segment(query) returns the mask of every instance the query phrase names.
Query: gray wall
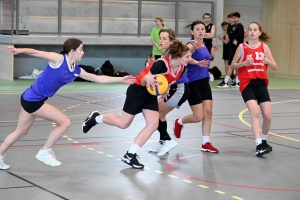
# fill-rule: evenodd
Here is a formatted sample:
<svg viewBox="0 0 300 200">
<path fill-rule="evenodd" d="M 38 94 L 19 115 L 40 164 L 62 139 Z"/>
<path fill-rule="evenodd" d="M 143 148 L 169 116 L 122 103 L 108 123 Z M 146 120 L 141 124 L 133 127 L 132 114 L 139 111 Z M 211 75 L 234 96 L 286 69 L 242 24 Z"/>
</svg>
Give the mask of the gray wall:
<svg viewBox="0 0 300 200">
<path fill-rule="evenodd" d="M 114 65 L 115 71 L 124 70 L 130 74 L 135 75 L 139 72 L 145 67 L 145 63 L 147 56 L 151 53 L 152 47 L 150 46 L 126 46 L 122 45 L 118 46 L 104 45 L 99 45 L 95 46 L 85 45 L 84 48 L 84 55 L 82 60 L 76 64 L 90 65 L 96 68 L 101 66 L 106 60 L 110 60 L 113 65 Z M 15 66 L 14 77 L 22 76 L 26 74 L 31 74 L 34 68 L 41 70 L 46 66 L 47 62 L 45 59 L 37 58 L 25 55 L 24 54 L 15 56 Z M 62 50 L 60 45 L 47 46 L 35 45 L 30 46 L 16 45 L 16 47 L 23 48 L 34 48 L 39 50 L 55 52 L 59 52 Z"/>
</svg>

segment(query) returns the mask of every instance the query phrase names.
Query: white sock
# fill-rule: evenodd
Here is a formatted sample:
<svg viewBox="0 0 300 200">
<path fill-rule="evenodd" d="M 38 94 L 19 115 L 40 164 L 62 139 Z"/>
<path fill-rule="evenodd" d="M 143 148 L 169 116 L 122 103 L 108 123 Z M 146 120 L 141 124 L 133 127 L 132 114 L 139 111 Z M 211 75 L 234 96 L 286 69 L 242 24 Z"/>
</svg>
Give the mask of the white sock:
<svg viewBox="0 0 300 200">
<path fill-rule="evenodd" d="M 261 137 L 262 140 L 267 140 L 267 138 L 268 134 L 263 134 L 262 132 Z"/>
<path fill-rule="evenodd" d="M 95 119 L 98 124 L 101 123 L 103 123 L 103 115 L 100 115 L 95 118 Z"/>
<path fill-rule="evenodd" d="M 133 143 L 130 148 L 128 152 L 129 153 L 130 153 L 134 154 L 138 152 L 141 147 L 138 145 L 134 143 Z"/>
<path fill-rule="evenodd" d="M 180 125 L 184 125 L 182 121 L 182 119 L 181 117 L 178 121 L 178 122 Z"/>
<path fill-rule="evenodd" d="M 202 136 L 202 143 L 203 145 L 207 143 L 208 141 L 209 143 L 209 136 Z"/>
<path fill-rule="evenodd" d="M 238 78 L 238 76 L 236 76 L 236 83 L 239 83 L 240 82 Z"/>
<path fill-rule="evenodd" d="M 226 84 L 227 84 L 230 78 L 230 76 L 225 76 L 224 81 Z"/>
<path fill-rule="evenodd" d="M 262 139 L 261 138 L 257 138 L 256 140 L 255 138 L 256 145 L 258 145 L 262 143 Z"/>
</svg>

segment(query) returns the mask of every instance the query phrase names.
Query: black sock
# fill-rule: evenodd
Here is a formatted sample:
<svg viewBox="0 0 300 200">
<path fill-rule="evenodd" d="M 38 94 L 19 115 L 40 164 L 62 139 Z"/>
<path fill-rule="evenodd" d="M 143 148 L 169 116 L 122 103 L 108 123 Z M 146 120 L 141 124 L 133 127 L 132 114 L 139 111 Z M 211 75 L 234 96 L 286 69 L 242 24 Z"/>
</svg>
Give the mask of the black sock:
<svg viewBox="0 0 300 200">
<path fill-rule="evenodd" d="M 171 140 L 171 139 L 167 131 L 167 121 L 163 121 L 159 120 L 159 125 L 157 130 L 160 132 L 160 140 L 164 140 L 163 141 L 167 140 Z"/>
</svg>

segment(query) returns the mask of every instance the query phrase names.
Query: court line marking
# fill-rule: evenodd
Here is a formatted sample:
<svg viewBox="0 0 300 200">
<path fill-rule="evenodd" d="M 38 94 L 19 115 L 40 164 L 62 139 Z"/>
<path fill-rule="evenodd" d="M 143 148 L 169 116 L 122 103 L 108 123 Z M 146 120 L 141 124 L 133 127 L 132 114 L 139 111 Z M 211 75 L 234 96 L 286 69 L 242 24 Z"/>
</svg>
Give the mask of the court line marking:
<svg viewBox="0 0 300 200">
<path fill-rule="evenodd" d="M 250 127 L 251 127 L 251 124 L 250 124 L 244 120 L 243 115 L 244 113 L 248 111 L 248 109 L 245 109 L 241 111 L 238 116 L 239 120 L 246 125 Z M 299 142 L 300 142 L 300 140 L 289 137 L 288 137 L 281 135 L 270 132 L 268 132 L 268 134 L 278 137 L 294 141 Z M 300 100 L 289 100 L 287 101 L 274 102 L 272 103 L 271 101 L 271 104 L 289 103 L 292 102 L 299 102 Z"/>
</svg>

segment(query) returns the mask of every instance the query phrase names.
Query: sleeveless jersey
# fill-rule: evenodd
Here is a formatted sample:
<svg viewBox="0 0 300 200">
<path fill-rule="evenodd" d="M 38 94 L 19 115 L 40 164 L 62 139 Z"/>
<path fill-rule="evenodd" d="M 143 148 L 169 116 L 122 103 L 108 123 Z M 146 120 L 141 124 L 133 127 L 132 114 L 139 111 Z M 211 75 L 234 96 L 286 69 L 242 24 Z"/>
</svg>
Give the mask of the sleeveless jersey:
<svg viewBox="0 0 300 200">
<path fill-rule="evenodd" d="M 177 80 L 175 84 L 184 83 L 188 83 L 187 70 L 185 70 L 182 74 L 182 76 Z M 163 51 L 162 54 L 161 58 L 162 57 L 165 57 L 169 54 L 168 53 L 167 51 Z"/>
<path fill-rule="evenodd" d="M 160 60 L 164 61 L 165 64 L 167 68 L 167 72 L 161 74 L 165 76 L 168 81 L 169 86 L 170 85 L 173 84 L 180 78 L 182 73 L 184 70 L 184 66 L 182 65 L 180 65 L 177 71 L 177 74 L 174 74 L 174 72 L 172 70 L 171 62 L 169 57 L 162 57 L 156 60 Z M 141 83 L 144 76 L 148 73 L 155 62 L 154 62 L 147 67 L 142 70 L 138 76 L 136 76 L 136 84 L 141 86 Z"/>
<path fill-rule="evenodd" d="M 264 58 L 266 54 L 265 47 L 266 49 L 265 44 L 264 44 L 260 42 L 254 47 L 252 47 L 245 43 L 240 44 L 241 50 L 241 57 L 239 61 L 240 62 L 245 62 L 248 57 L 252 57 L 254 61 L 254 63 L 250 66 L 245 66 L 238 69 L 238 75 L 240 82 L 240 91 L 242 92 L 252 79 L 260 79 L 265 80 L 267 86 L 268 86 L 268 82 L 267 69 L 268 65 L 262 63 L 262 58 Z"/>
<path fill-rule="evenodd" d="M 198 80 L 206 78 L 210 79 L 210 76 L 208 72 L 209 66 L 207 67 L 201 67 L 198 65 L 188 64 L 187 67 L 187 74 L 189 81 L 188 83 L 190 83 L 196 80 Z M 203 47 L 204 48 L 200 48 L 196 49 L 192 55 L 192 58 L 198 61 L 205 60 L 203 59 L 210 60 L 211 58 L 207 48 Z M 191 40 L 189 43 L 193 44 L 195 40 Z"/>
<path fill-rule="evenodd" d="M 206 33 L 211 33 L 211 31 L 213 24 L 211 23 L 207 24 L 209 25 L 205 25 Z M 204 38 L 203 40 L 205 44 L 210 44 L 214 41 L 213 40 L 212 38 L 208 39 Z"/>
<path fill-rule="evenodd" d="M 80 75 L 81 71 L 81 68 L 76 65 L 75 65 L 73 71 L 71 68 L 66 55 L 63 55 L 64 59 L 59 67 L 55 68 L 51 67 L 49 63 L 48 63 L 46 67 L 42 73 L 30 87 L 26 90 L 25 91 L 23 95 L 23 98 L 28 101 L 40 101 L 46 99 L 44 98 L 52 97 L 60 88 L 68 83 L 72 82 L 76 77 Z"/>
</svg>

